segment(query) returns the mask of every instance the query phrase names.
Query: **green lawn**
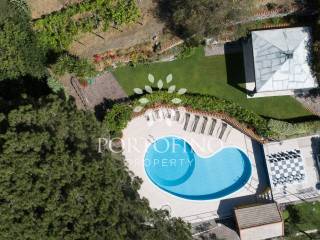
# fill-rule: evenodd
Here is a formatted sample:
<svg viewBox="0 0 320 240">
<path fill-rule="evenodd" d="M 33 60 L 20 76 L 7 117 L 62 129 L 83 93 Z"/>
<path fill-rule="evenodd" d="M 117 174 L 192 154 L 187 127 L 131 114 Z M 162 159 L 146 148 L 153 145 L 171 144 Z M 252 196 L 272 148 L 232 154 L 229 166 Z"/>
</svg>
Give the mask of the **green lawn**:
<svg viewBox="0 0 320 240">
<path fill-rule="evenodd" d="M 197 93 L 211 95 L 230 100 L 235 102 L 248 109 L 255 111 L 261 115 L 278 119 L 289 119 L 313 115 L 301 106 L 302 105 L 292 98 L 287 96 L 283 97 L 271 97 L 265 98 L 247 99 L 244 87 L 244 75 L 242 54 L 235 54 L 223 56 L 204 57 L 203 49 L 199 48 L 193 56 L 189 58 L 172 62 L 158 63 L 146 65 L 139 65 L 136 67 L 122 67 L 117 69 L 114 73 L 116 77 L 128 95 L 133 95 L 133 88 L 142 87 L 148 83 L 147 77 L 149 73 L 153 74 L 156 79 L 165 79 L 166 76 L 171 73 L 173 74 L 173 84 L 180 88 L 187 88 L 189 93 Z"/>
</svg>

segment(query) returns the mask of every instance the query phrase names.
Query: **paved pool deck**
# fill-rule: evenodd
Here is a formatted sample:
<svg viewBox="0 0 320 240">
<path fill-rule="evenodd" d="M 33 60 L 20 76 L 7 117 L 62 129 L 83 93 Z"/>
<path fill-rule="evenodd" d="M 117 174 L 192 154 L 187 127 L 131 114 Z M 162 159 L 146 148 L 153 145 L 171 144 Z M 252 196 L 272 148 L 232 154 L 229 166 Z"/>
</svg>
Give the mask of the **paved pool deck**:
<svg viewBox="0 0 320 240">
<path fill-rule="evenodd" d="M 122 139 L 123 143 L 123 151 L 129 170 L 142 179 L 143 183 L 139 192 L 141 196 L 147 198 L 152 208 L 162 209 L 166 209 L 175 217 L 181 217 L 185 220 L 191 222 L 203 221 L 208 219 L 225 217 L 232 215 L 234 206 L 251 203 L 256 201 L 256 194 L 264 191 L 267 186 L 265 176 L 261 176 L 266 172 L 263 165 L 264 160 L 257 151 L 256 146 L 259 145 L 246 135 L 234 128 L 230 132 L 227 139 L 221 141 L 216 137 L 194 132 L 186 131 L 183 128 L 183 122 L 179 122 L 168 119 L 159 119 L 155 121 L 147 121 L 146 117 L 143 115 L 132 119 L 124 130 Z M 147 149 L 154 140 L 167 136 L 175 136 L 186 140 L 197 154 L 205 157 L 211 155 L 222 147 L 232 146 L 240 148 L 249 156 L 252 166 L 252 176 L 245 186 L 236 192 L 221 199 L 214 200 L 198 201 L 184 199 L 170 194 L 161 189 L 151 182 L 145 171 L 144 164 L 144 159 Z"/>
</svg>

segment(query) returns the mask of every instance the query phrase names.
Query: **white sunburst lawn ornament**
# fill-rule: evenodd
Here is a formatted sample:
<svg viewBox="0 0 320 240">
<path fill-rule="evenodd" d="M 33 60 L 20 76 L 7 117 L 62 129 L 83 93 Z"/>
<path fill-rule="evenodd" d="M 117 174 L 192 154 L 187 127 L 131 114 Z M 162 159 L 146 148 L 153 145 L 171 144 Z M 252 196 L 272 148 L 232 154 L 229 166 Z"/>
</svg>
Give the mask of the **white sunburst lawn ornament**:
<svg viewBox="0 0 320 240">
<path fill-rule="evenodd" d="M 150 94 L 154 92 L 152 88 L 152 85 L 154 86 L 156 83 L 156 87 L 158 90 L 162 90 L 164 86 L 164 82 L 161 79 L 156 82 L 155 77 L 151 74 L 148 75 L 148 80 L 151 84 L 151 85 L 146 85 L 145 84 L 144 89 L 138 88 L 134 88 L 133 90 L 136 94 L 141 95 L 143 95 L 145 91 L 146 92 Z M 166 78 L 166 84 L 169 85 L 167 91 L 168 93 L 173 94 L 183 95 L 187 92 L 187 88 L 180 88 L 177 92 L 176 89 L 176 85 L 170 85 L 171 81 L 172 83 L 173 78 L 172 74 L 168 74 Z M 134 112 L 141 112 L 148 103 L 150 102 L 148 98 L 143 96 L 138 100 L 140 104 L 141 105 L 134 107 Z M 170 101 L 174 104 L 179 104 L 183 101 L 179 98 L 175 97 Z"/>
</svg>

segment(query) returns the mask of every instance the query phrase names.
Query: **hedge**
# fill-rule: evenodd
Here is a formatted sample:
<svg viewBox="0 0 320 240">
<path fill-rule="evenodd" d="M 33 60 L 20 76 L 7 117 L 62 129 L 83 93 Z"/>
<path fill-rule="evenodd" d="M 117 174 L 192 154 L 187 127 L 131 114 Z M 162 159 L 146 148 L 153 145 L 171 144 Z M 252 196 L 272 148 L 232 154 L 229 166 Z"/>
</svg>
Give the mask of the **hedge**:
<svg viewBox="0 0 320 240">
<path fill-rule="evenodd" d="M 195 95 L 187 94 L 183 95 L 173 94 L 163 91 L 158 91 L 151 94 L 143 95 L 144 98 L 148 99 L 148 103 L 144 105 L 145 108 L 153 106 L 157 104 L 163 104 L 175 106 L 186 106 L 202 111 L 210 112 L 225 113 L 236 119 L 242 124 L 246 124 L 249 128 L 253 128 L 257 134 L 266 137 L 270 136 L 271 133 L 268 128 L 267 120 L 257 114 L 229 101 L 210 96 Z M 117 104 L 106 114 L 105 120 L 112 129 L 110 130 L 117 134 L 119 134 L 124 127 L 126 127 L 127 122 L 132 118 L 133 108 L 129 105 L 136 106 L 141 105 L 138 98 L 127 103 Z M 180 98 L 182 102 L 178 105 L 171 102 L 175 98 Z"/>
</svg>

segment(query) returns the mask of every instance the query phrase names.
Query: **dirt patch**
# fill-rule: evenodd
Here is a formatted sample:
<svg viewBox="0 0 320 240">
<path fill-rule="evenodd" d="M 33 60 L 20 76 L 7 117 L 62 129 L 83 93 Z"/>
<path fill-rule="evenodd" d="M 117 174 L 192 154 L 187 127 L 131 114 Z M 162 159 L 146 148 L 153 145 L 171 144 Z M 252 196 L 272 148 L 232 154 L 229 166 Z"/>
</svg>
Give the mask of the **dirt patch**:
<svg viewBox="0 0 320 240">
<path fill-rule="evenodd" d="M 154 36 L 158 36 L 162 34 L 165 24 L 158 19 L 155 14 L 156 3 L 151 0 L 141 0 L 137 2 L 141 12 L 141 18 L 135 24 L 131 24 L 121 27 L 121 29 L 116 29 L 111 27 L 107 32 L 97 31 L 93 33 L 86 33 L 79 36 L 78 40 L 73 43 L 69 49 L 71 53 L 81 57 L 91 58 L 93 55 L 105 52 L 109 50 L 118 49 L 122 48 L 123 49 L 131 47 L 144 42 L 151 41 Z"/>
<path fill-rule="evenodd" d="M 56 11 L 60 11 L 63 8 L 69 5 L 81 2 L 84 0 L 27 0 L 27 3 L 30 8 L 31 12 L 31 17 L 34 19 L 40 18 L 45 15 L 47 15 L 51 13 Z"/>
</svg>

